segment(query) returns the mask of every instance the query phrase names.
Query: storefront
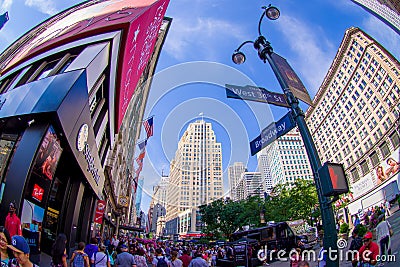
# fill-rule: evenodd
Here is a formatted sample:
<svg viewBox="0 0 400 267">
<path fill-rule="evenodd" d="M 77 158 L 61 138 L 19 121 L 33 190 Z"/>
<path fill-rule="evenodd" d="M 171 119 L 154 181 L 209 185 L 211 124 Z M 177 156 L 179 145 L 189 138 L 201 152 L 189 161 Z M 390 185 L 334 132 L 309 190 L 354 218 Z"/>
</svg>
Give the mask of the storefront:
<svg viewBox="0 0 400 267">
<path fill-rule="evenodd" d="M 80 70 L 43 79 L 19 87 L 3 94 L 0 97 L 3 104 L 0 110 L 0 143 L 1 147 L 0 166 L 1 183 L 0 202 L 0 211 L 1 221 L 4 222 L 10 201 L 15 201 L 18 207 L 17 214 L 20 218 L 23 229 L 23 234 L 31 243 L 32 254 L 40 252 L 34 247 L 39 246 L 42 252 L 49 253 L 56 236 L 60 233 L 66 233 L 71 249 L 78 242 L 87 240 L 90 233 L 92 219 L 96 202 L 101 196 L 104 179 L 104 173 L 101 168 L 94 137 L 93 129 L 87 126 L 91 123 L 88 105 L 88 91 L 86 85 L 86 74 L 84 70 Z"/>
</svg>

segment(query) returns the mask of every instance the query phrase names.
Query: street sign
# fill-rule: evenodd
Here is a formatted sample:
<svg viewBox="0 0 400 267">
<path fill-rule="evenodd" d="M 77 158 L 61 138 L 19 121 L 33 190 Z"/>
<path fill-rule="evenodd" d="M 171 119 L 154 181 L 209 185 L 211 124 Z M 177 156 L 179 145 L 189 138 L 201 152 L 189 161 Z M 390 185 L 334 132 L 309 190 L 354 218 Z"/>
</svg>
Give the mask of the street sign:
<svg viewBox="0 0 400 267">
<path fill-rule="evenodd" d="M 233 98 L 253 101 L 272 104 L 274 105 L 286 107 L 290 107 L 288 103 L 284 94 L 269 91 L 265 88 L 247 85 L 245 86 L 239 86 L 227 84 L 225 86 L 227 98 Z"/>
<path fill-rule="evenodd" d="M 250 147 L 252 156 L 271 143 L 278 138 L 289 132 L 291 130 L 296 126 L 296 124 L 290 112 L 289 111 L 286 115 L 276 122 L 272 123 L 262 130 L 261 134 L 256 138 L 250 142 Z"/>
</svg>

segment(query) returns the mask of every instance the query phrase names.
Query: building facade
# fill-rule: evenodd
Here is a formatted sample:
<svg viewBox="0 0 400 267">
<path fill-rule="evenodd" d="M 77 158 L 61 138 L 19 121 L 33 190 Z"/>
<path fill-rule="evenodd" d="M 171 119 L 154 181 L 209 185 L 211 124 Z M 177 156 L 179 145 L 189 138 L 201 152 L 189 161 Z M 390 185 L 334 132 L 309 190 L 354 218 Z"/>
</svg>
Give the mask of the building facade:
<svg viewBox="0 0 400 267">
<path fill-rule="evenodd" d="M 239 200 L 243 200 L 253 196 L 258 196 L 261 198 L 265 197 L 264 196 L 264 181 L 262 180 L 262 176 L 260 172 L 244 172 L 241 177 L 241 181 L 240 185 L 243 186 L 243 190 L 239 190 L 243 192 L 240 196 Z"/>
<path fill-rule="evenodd" d="M 78 241 L 87 240 L 98 232 L 110 234 L 116 231 L 120 223 L 129 223 L 130 206 L 134 184 L 134 180 L 128 167 L 134 162 L 125 156 L 128 152 L 122 144 L 125 138 L 135 141 L 139 135 L 128 131 L 126 116 L 130 117 L 129 126 L 137 130 L 140 126 L 151 79 L 147 79 L 154 70 L 164 33 L 159 35 L 168 1 L 88 1 L 73 7 L 58 14 L 32 29 L 6 49 L 0 56 L 0 140 L 3 153 L 1 157 L 1 193 L 0 218 L 4 222 L 10 200 L 16 202 L 24 230 L 24 237 L 39 232 L 41 236 L 39 245 L 42 252 L 50 253 L 51 247 L 58 233 L 66 233 L 68 241 L 67 248 L 75 248 Z M 125 60 L 129 58 L 138 60 Z"/>
<path fill-rule="evenodd" d="M 298 179 L 312 180 L 313 177 L 307 154 L 300 132 L 295 128 L 285 135 L 279 138 L 269 145 L 260 151 L 259 155 L 265 155 L 265 157 L 259 157 L 259 161 L 266 161 L 261 163 L 261 166 L 269 166 L 270 174 L 272 182 L 272 188 L 279 184 L 287 184 L 287 186 L 292 187 L 294 182 Z M 268 174 L 264 175 L 268 177 Z"/>
<path fill-rule="evenodd" d="M 306 113 L 306 119 L 322 162 L 330 161 L 343 164 L 345 169 L 353 197 L 349 210 L 351 214 L 375 205 L 379 205 L 385 198 L 392 199 L 398 190 L 399 178 L 399 143 L 400 77 L 399 62 L 383 47 L 366 33 L 357 28 L 350 28 L 346 32 L 333 62 L 322 84 L 313 101 L 315 107 L 310 107 Z"/>
<path fill-rule="evenodd" d="M 168 189 L 167 217 L 166 222 L 170 221 L 178 217 L 183 219 L 178 222 L 179 234 L 184 235 L 191 233 L 199 232 L 203 226 L 199 217 L 198 208 L 201 205 L 210 203 L 223 196 L 222 150 L 221 143 L 218 143 L 211 124 L 202 119 L 189 124 L 188 128 L 183 134 L 178 144 L 178 148 L 175 154 L 175 158 L 171 161 L 170 170 L 170 181 Z"/>
<path fill-rule="evenodd" d="M 262 153 L 257 153 L 258 169 L 258 170 L 261 174 L 261 178 L 264 184 L 264 192 L 267 192 L 265 193 L 270 194 L 273 188 L 272 178 L 270 166 L 268 163 L 267 155 L 261 152 Z"/>
<path fill-rule="evenodd" d="M 355 3 L 362 7 L 369 12 L 374 15 L 394 30 L 398 34 L 400 34 L 400 2 L 397 0 L 351 0 Z"/>
<path fill-rule="evenodd" d="M 150 229 L 152 233 L 156 234 L 156 236 L 162 236 L 165 228 L 165 219 L 167 203 L 167 193 L 169 181 L 169 177 L 164 175 L 161 179 L 158 185 L 153 188 L 153 192 L 152 199 L 150 205 L 150 209 L 152 212 L 151 219 L 150 223 L 151 223 Z"/>
<path fill-rule="evenodd" d="M 235 201 L 239 200 L 238 189 L 239 183 L 242 177 L 242 174 L 247 171 L 245 166 L 243 162 L 234 162 L 234 164 L 228 167 L 228 178 L 230 189 L 230 195 L 232 200 Z"/>
</svg>

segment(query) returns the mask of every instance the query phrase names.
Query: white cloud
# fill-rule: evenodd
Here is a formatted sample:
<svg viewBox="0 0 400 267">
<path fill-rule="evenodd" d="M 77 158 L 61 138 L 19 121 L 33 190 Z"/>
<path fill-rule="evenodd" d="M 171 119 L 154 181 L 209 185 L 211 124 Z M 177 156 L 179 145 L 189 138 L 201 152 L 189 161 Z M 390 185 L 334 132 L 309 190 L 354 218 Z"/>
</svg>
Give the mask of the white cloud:
<svg viewBox="0 0 400 267">
<path fill-rule="evenodd" d="M 240 25 L 235 25 L 227 21 L 208 17 L 199 17 L 195 20 L 191 19 L 174 18 L 163 50 L 170 55 L 178 60 L 186 59 L 187 57 L 192 58 L 191 53 L 200 53 L 203 60 L 214 60 L 217 52 L 218 44 L 232 38 L 240 40 L 244 39 Z"/>
<path fill-rule="evenodd" d="M 400 38 L 398 34 L 388 26 L 374 16 L 369 16 L 363 23 L 365 28 L 363 30 L 381 44 L 393 55 L 399 60 L 400 58 Z"/>
<path fill-rule="evenodd" d="M 337 49 L 328 39 L 324 37 L 323 30 L 318 28 L 311 28 L 303 22 L 291 16 L 281 16 L 279 26 L 280 30 L 288 41 L 290 48 L 295 55 L 294 61 L 288 62 L 291 64 L 293 69 L 305 79 L 306 86 L 311 96 L 315 95 L 325 76 L 333 60 Z"/>
<path fill-rule="evenodd" d="M 5 0 L 1 2 L 0 9 L 1 13 L 2 13 L 6 11 L 10 10 L 10 8 L 13 2 L 13 0 Z"/>
<path fill-rule="evenodd" d="M 55 2 L 51 0 L 26 0 L 25 3 L 28 7 L 32 7 L 37 9 L 40 12 L 45 13 L 43 14 L 53 15 L 59 12 L 56 7 Z"/>
</svg>

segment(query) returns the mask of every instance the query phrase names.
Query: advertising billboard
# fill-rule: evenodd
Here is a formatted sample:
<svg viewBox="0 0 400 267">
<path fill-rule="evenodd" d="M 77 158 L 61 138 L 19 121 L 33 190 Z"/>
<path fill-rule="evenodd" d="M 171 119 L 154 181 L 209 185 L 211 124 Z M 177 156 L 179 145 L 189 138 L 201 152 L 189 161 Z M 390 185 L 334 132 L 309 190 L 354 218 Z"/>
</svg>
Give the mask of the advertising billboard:
<svg viewBox="0 0 400 267">
<path fill-rule="evenodd" d="M 56 134 L 53 128 L 50 126 L 43 140 L 39 150 L 37 158 L 36 158 L 33 170 L 34 173 L 46 179 L 52 180 L 59 160 L 62 152 L 62 147 L 61 149 L 60 143 Z"/>
<path fill-rule="evenodd" d="M 113 31 L 122 31 L 123 35 L 118 65 L 121 81 L 117 86 L 115 94 L 116 104 L 116 114 L 117 128 L 119 129 L 126 111 L 139 79 L 151 56 L 169 0 L 111 0 L 89 3 L 83 3 L 78 7 L 67 10 L 40 24 L 14 43 L 7 49 L 7 53 L 14 56 L 0 58 L 0 74 L 5 73 L 16 65 L 52 48 L 91 36 Z"/>
<path fill-rule="evenodd" d="M 390 155 L 385 160 L 381 161 L 368 173 L 363 176 L 356 182 L 351 185 L 351 190 L 353 194 L 354 198 L 356 198 L 381 185 L 386 183 L 388 180 L 392 180 L 392 178 L 400 176 L 400 160 L 399 158 L 400 148 L 398 148 Z"/>
</svg>

